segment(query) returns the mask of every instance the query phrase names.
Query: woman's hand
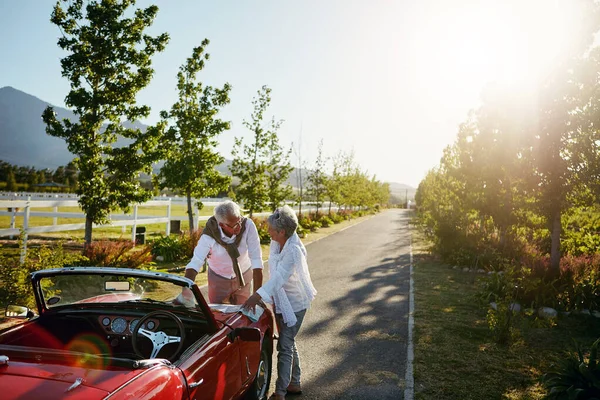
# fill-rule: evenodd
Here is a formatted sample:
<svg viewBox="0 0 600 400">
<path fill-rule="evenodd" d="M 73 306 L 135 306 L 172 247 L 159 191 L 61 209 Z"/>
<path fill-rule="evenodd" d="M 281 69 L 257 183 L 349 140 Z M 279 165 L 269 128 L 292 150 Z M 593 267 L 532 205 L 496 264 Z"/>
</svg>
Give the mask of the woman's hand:
<svg viewBox="0 0 600 400">
<path fill-rule="evenodd" d="M 178 305 L 183 305 L 187 308 L 191 308 L 195 307 L 195 301 L 193 293 L 189 288 L 183 287 L 182 292 L 177 298 L 173 300 L 173 304 Z"/>
<path fill-rule="evenodd" d="M 254 294 L 250 296 L 246 302 L 242 305 L 242 308 L 255 312 L 255 308 L 258 303 L 262 300 L 261 296 L 256 292 Z"/>
</svg>

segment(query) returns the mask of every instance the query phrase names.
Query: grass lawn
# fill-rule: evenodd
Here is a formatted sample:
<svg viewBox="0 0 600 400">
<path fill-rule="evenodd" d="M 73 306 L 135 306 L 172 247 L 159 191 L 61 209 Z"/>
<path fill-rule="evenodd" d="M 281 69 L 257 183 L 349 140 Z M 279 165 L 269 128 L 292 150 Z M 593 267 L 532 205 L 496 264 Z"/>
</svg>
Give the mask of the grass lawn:
<svg viewBox="0 0 600 400">
<path fill-rule="evenodd" d="M 414 369 L 415 379 L 415 398 L 420 399 L 542 399 L 546 392 L 538 381 L 553 362 L 563 357 L 566 351 L 573 348 L 571 337 L 575 339 L 587 348 L 600 336 L 600 319 L 582 315 L 560 316 L 552 328 L 548 322 L 538 323 L 528 320 L 521 325 L 520 334 L 510 347 L 495 344 L 488 328 L 486 317 L 487 308 L 476 300 L 478 281 L 483 275 L 453 269 L 439 262 L 427 252 L 422 241 L 417 237 L 414 241 L 415 327 L 414 335 L 415 355 Z"/>
</svg>

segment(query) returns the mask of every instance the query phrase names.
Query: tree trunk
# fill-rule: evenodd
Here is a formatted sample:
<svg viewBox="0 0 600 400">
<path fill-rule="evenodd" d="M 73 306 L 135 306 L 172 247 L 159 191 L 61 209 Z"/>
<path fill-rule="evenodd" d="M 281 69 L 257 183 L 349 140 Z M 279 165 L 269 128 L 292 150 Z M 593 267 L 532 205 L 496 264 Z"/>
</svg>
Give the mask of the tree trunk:
<svg viewBox="0 0 600 400">
<path fill-rule="evenodd" d="M 328 214 L 331 215 L 331 207 L 332 203 L 330 199 L 329 203 Z"/>
<path fill-rule="evenodd" d="M 91 244 L 92 240 L 92 234 L 93 222 L 91 216 L 87 215 L 86 216 L 85 227 L 84 240 L 85 244 L 84 245 L 84 249 L 85 249 Z"/>
<path fill-rule="evenodd" d="M 552 274 L 558 275 L 560 271 L 560 239 L 562 226 L 561 225 L 561 212 L 557 210 L 554 214 L 552 221 L 551 242 L 551 248 L 550 267 Z"/>
<path fill-rule="evenodd" d="M 188 188 L 186 195 L 187 199 L 187 209 L 189 225 L 189 229 L 190 233 L 195 231 L 194 224 L 193 214 L 192 205 L 191 192 Z"/>
</svg>

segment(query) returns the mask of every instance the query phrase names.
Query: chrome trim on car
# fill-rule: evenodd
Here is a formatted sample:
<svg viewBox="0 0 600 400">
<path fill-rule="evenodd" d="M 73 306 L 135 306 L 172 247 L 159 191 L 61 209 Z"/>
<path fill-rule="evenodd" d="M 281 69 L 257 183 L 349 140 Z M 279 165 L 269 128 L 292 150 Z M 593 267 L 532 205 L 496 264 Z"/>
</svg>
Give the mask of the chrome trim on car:
<svg viewBox="0 0 600 400">
<path fill-rule="evenodd" d="M 162 359 L 157 358 L 153 359 L 148 359 L 138 360 L 133 363 L 133 367 L 137 369 L 145 369 L 161 364 L 167 366 L 171 366 L 172 364 L 169 360 L 165 359 Z"/>
<path fill-rule="evenodd" d="M 125 268 L 99 267 L 66 267 L 62 268 L 47 269 L 33 272 L 31 274 L 32 279 L 60 275 L 92 274 L 125 275 L 135 277 L 143 277 L 155 279 L 159 279 L 178 283 L 181 285 L 188 287 L 192 287 L 194 283 L 192 280 L 181 276 L 160 272 L 144 270 Z"/>
<path fill-rule="evenodd" d="M 70 387 L 65 390 L 65 392 L 68 392 L 76 388 L 84 383 L 85 379 L 80 377 L 75 380 L 75 381 Z"/>
<path fill-rule="evenodd" d="M 190 383 L 188 386 L 190 390 L 191 389 L 195 388 L 199 386 L 203 383 L 203 378 L 202 378 L 197 382 Z"/>
</svg>

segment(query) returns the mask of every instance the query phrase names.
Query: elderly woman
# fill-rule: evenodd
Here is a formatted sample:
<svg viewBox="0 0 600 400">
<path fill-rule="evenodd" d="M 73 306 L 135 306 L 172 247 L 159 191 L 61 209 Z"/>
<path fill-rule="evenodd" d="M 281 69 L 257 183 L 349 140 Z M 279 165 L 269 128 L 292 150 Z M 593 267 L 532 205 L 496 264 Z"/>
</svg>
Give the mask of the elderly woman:
<svg viewBox="0 0 600 400">
<path fill-rule="evenodd" d="M 279 337 L 277 345 L 278 355 L 278 374 L 275 393 L 269 398 L 275 400 L 284 400 L 286 394 L 301 394 L 300 382 L 301 378 L 300 362 L 295 342 L 295 338 L 301 326 L 305 314 L 317 292 L 312 283 L 306 259 L 306 250 L 296 232 L 298 221 L 294 211 L 288 205 L 278 209 L 268 217 L 269 233 L 272 240 L 270 248 L 269 263 L 270 279 L 244 303 L 243 307 L 254 310 L 255 305 L 261 300 L 274 303 L 275 315 L 279 333 Z"/>
</svg>

